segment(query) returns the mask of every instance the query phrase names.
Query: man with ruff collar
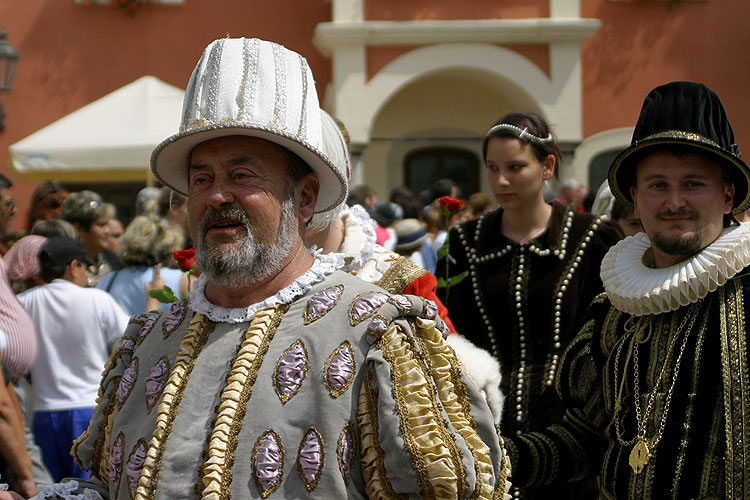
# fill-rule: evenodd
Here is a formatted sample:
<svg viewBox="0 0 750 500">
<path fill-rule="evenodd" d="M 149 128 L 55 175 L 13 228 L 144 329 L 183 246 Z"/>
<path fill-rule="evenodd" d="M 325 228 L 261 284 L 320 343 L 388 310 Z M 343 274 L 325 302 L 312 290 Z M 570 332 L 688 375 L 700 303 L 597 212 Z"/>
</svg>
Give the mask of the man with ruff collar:
<svg viewBox="0 0 750 500">
<path fill-rule="evenodd" d="M 104 372 L 96 414 L 87 431 L 75 444 L 73 452 L 111 498 L 163 499 L 428 497 L 433 498 L 493 498 L 504 493 L 508 470 L 490 412 L 480 393 L 443 339 L 443 325 L 433 304 L 420 298 L 394 295 L 341 271 L 342 256 L 311 255 L 303 239 L 304 228 L 314 213 L 331 209 L 346 196 L 346 182 L 321 149 L 321 127 L 317 95 L 310 70 L 301 56 L 279 45 L 255 39 L 221 39 L 208 46 L 187 84 L 180 132 L 158 145 L 152 156 L 152 171 L 161 182 L 188 196 L 189 222 L 202 275 L 187 300 L 175 303 L 168 312 L 135 316 Z"/>
<path fill-rule="evenodd" d="M 732 215 L 748 209 L 750 171 L 743 161 L 722 105 L 716 94 L 703 85 L 690 82 L 674 82 L 653 89 L 645 101 L 630 146 L 615 159 L 609 170 L 609 183 L 616 198 L 633 205 L 645 232 L 626 238 L 613 247 L 602 262 L 601 276 L 606 290 L 591 305 L 586 323 L 563 357 L 557 381 L 559 391 L 568 409 L 563 425 L 505 440 L 514 468 L 514 484 L 539 484 L 550 480 L 600 475 L 601 498 L 636 499 L 750 498 L 750 433 L 750 377 L 747 353 L 747 319 L 750 312 L 750 227 L 737 223 Z M 566 458 L 551 463 L 552 450 Z"/>
</svg>

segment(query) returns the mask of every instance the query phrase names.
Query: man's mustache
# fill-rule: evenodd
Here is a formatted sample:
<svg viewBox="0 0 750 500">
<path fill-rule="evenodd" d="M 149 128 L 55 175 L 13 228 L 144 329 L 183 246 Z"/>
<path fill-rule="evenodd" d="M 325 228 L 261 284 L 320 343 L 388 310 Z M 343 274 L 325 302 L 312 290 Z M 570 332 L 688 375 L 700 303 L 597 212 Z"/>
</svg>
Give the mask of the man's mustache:
<svg viewBox="0 0 750 500">
<path fill-rule="evenodd" d="M 672 217 L 688 217 L 697 218 L 698 214 L 697 211 L 688 209 L 684 209 L 676 211 L 664 210 L 656 213 L 657 218 Z"/>
<path fill-rule="evenodd" d="M 215 222 L 224 221 L 233 221 L 244 225 L 249 228 L 251 223 L 246 211 L 236 206 L 227 207 L 218 209 L 211 208 L 204 214 L 200 225 L 201 233 L 205 233 L 210 225 Z"/>
</svg>

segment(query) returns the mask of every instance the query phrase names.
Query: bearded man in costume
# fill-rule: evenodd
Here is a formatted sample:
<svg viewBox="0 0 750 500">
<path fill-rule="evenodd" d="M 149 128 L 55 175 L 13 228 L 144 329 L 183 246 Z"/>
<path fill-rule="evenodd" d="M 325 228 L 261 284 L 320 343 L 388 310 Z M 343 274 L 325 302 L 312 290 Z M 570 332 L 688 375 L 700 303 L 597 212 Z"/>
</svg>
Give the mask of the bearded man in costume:
<svg viewBox="0 0 750 500">
<path fill-rule="evenodd" d="M 87 431 L 74 446 L 74 454 L 112 498 L 163 499 L 428 497 L 433 498 L 491 498 L 504 493 L 508 469 L 491 415 L 480 393 L 443 339 L 443 324 L 431 302 L 389 293 L 339 270 L 341 257 L 312 255 L 303 240 L 304 227 L 314 212 L 329 210 L 346 196 L 346 182 L 322 152 L 319 107 L 311 72 L 303 57 L 276 44 L 255 39 L 221 39 L 208 46 L 187 84 L 180 132 L 158 145 L 152 156 L 152 171 L 161 182 L 188 197 L 189 223 L 202 275 L 186 301 L 176 302 L 168 312 L 135 316 L 104 372 L 97 412 Z"/>
<path fill-rule="evenodd" d="M 513 485 L 542 484 L 554 480 L 600 475 L 601 498 L 616 499 L 750 498 L 750 434 L 750 377 L 747 353 L 747 319 L 750 312 L 750 228 L 735 222 L 732 214 L 747 210 L 750 171 L 741 156 L 719 97 L 704 85 L 688 82 L 675 82 L 653 89 L 645 101 L 629 147 L 615 159 L 609 170 L 609 183 L 616 198 L 632 204 L 646 231 L 624 239 L 612 248 L 602 263 L 601 277 L 606 291 L 591 304 L 585 325 L 564 354 L 556 384 L 567 411 L 563 423 L 543 431 L 504 438 L 513 466 Z"/>
</svg>

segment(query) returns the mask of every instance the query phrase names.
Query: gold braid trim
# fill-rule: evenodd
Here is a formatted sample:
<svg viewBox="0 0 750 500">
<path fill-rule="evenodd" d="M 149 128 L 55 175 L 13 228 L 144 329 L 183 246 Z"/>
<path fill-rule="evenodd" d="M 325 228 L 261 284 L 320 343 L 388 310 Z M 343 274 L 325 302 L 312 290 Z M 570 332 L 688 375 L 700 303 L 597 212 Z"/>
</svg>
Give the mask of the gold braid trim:
<svg viewBox="0 0 750 500">
<path fill-rule="evenodd" d="M 377 342 L 377 346 L 390 366 L 393 385 L 392 391 L 405 445 L 411 457 L 412 465 L 417 474 L 422 496 L 428 499 L 445 498 L 459 498 L 459 479 L 455 473 L 462 468 L 462 463 L 456 463 L 446 438 L 445 422 L 440 412 L 435 410 L 437 405 L 431 390 L 431 385 L 425 375 L 424 369 L 416 359 L 412 347 L 409 343 L 400 325 L 392 322 L 387 331 Z"/>
<path fill-rule="evenodd" d="M 266 309 L 257 313 L 244 334 L 242 343 L 230 370 L 226 385 L 222 391 L 216 419 L 212 428 L 207 449 L 207 458 L 204 463 L 201 483 L 204 487 L 200 497 L 205 500 L 231 499 L 232 468 L 239 435 L 260 367 L 270 344 L 281 321 L 289 306 L 283 305 L 278 307 Z"/>
<path fill-rule="evenodd" d="M 511 486 L 510 478 L 512 474 L 511 462 L 505 447 L 505 442 L 501 435 L 499 426 L 496 426 L 496 429 L 502 454 L 501 470 L 496 483 L 495 490 L 493 494 L 493 500 L 511 500 L 511 496 L 509 493 Z"/>
<path fill-rule="evenodd" d="M 379 443 L 378 434 L 378 417 L 377 398 L 372 386 L 372 378 L 369 370 L 366 367 L 363 381 L 360 390 L 357 419 L 360 431 L 360 442 L 362 470 L 365 481 L 368 497 L 373 500 L 405 499 L 408 497 L 396 493 L 386 474 L 384 464 L 384 453 Z"/>
<path fill-rule="evenodd" d="M 437 388 L 439 398 L 453 428 L 464 440 L 473 458 L 477 483 L 469 499 L 491 499 L 493 495 L 493 482 L 494 470 L 490 455 L 490 448 L 482 440 L 476 430 L 476 423 L 471 414 L 471 405 L 468 399 L 467 389 L 461 379 L 462 370 L 458 359 L 448 344 L 442 340 L 442 335 L 435 327 L 436 321 L 415 317 L 414 326 L 414 333 L 418 338 L 429 363 L 429 369 Z M 465 483 L 466 477 L 464 472 L 462 483 Z"/>
<path fill-rule="evenodd" d="M 375 284 L 386 290 L 392 294 L 399 294 L 403 293 L 407 286 L 428 272 L 404 256 L 392 261 L 388 269 L 383 275 Z"/>
<path fill-rule="evenodd" d="M 167 439 L 171 431 L 178 407 L 194 365 L 195 360 L 200 353 L 215 325 L 202 314 L 196 314 L 191 321 L 183 338 L 167 383 L 163 389 L 162 400 L 157 409 L 156 425 L 149 443 L 146 456 L 134 500 L 152 500 L 157 486 L 159 470 Z"/>
<path fill-rule="evenodd" d="M 742 284 L 739 279 L 734 279 L 719 289 L 720 301 L 720 328 L 725 414 L 725 428 L 727 444 L 725 470 L 726 497 L 736 499 L 750 499 L 750 478 L 748 460 L 750 460 L 750 381 L 748 374 L 748 364 Z"/>
</svg>

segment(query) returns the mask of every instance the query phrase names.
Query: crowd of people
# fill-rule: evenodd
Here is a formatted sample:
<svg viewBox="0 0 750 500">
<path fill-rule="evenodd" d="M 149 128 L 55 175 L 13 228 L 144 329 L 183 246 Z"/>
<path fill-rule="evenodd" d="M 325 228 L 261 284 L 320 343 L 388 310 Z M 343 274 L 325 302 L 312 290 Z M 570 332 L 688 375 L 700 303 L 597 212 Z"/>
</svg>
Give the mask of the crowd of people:
<svg viewBox="0 0 750 500">
<path fill-rule="evenodd" d="M 750 225 L 742 222 L 750 206 L 750 175 L 718 96 L 702 84 L 676 81 L 653 89 L 646 98 L 630 146 L 615 158 L 604 186 L 588 195 L 580 182 L 568 178 L 552 128 L 535 112 L 504 113 L 485 133 L 481 145 L 490 193 L 462 193 L 449 178 L 418 194 L 399 186 L 383 202 L 368 185 L 352 186 L 348 135 L 343 124 L 319 108 L 313 76 L 301 55 L 264 40 L 226 38 L 210 44 L 190 77 L 179 132 L 156 146 L 150 167 L 163 188 L 145 187 L 135 201 L 136 216 L 123 225 L 113 205 L 91 190 L 70 193 L 60 184 L 44 181 L 35 190 L 22 235 L 7 232 L 15 212 L 11 181 L 0 175 L 0 402 L 0 480 L 11 487 L 0 498 L 303 498 L 748 498 L 750 396 L 746 317 L 750 311 Z M 194 247 L 195 264 L 178 266 L 173 252 Z"/>
</svg>

